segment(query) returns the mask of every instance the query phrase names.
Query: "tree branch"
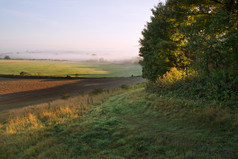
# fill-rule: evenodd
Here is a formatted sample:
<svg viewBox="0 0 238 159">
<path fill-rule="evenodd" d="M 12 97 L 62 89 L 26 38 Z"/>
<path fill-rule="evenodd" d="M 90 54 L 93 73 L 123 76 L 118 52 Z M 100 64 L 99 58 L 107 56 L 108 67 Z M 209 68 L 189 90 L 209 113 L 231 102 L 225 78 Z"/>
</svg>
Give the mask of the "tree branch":
<svg viewBox="0 0 238 159">
<path fill-rule="evenodd" d="M 219 4 L 224 5 L 223 3 L 218 0 L 210 0 L 212 1 Z"/>
</svg>

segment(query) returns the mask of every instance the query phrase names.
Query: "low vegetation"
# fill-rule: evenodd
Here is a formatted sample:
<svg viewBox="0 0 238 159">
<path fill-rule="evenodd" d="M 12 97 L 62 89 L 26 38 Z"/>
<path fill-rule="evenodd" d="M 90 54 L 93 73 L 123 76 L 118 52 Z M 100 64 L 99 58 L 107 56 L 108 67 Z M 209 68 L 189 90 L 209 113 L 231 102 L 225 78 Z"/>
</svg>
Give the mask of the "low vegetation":
<svg viewBox="0 0 238 159">
<path fill-rule="evenodd" d="M 24 77 L 25 76 L 30 76 L 32 75 L 28 72 L 23 72 L 25 71 L 21 72 L 20 71 L 20 76 Z"/>
<path fill-rule="evenodd" d="M 89 93 L 90 96 L 97 95 L 103 93 L 105 91 L 101 88 L 97 88 L 95 89 Z"/>
<path fill-rule="evenodd" d="M 223 73 L 223 72 L 212 74 L 209 76 L 202 74 L 198 74 L 195 72 L 191 72 L 186 74 L 184 71 L 176 69 L 177 68 L 172 68 L 171 70 L 162 76 L 159 76 L 155 83 L 151 82 L 147 84 L 148 91 L 156 92 L 157 94 L 173 98 L 182 99 L 194 100 L 201 101 L 205 103 L 213 103 L 214 105 L 218 105 L 222 107 L 227 107 L 236 109 L 238 104 L 238 78 L 230 76 L 227 78 Z"/>
<path fill-rule="evenodd" d="M 129 86 L 127 85 L 121 85 L 121 88 L 124 89 L 129 89 Z"/>
<path fill-rule="evenodd" d="M 65 93 L 61 95 L 63 96 L 60 98 L 64 99 L 68 99 L 70 97 L 69 93 Z"/>
<path fill-rule="evenodd" d="M 226 158 L 235 159 L 238 154 L 238 110 L 233 110 L 212 105 L 209 103 L 201 103 L 197 100 L 176 99 L 161 95 L 157 93 L 152 93 L 145 90 L 143 85 L 141 84 L 125 89 L 119 89 L 112 91 L 105 91 L 93 96 L 84 95 L 66 100 L 61 100 L 53 102 L 18 110 L 12 116 L 7 123 L 0 125 L 0 158 L 106 158 L 175 158 L 179 159 L 186 158 L 221 159 Z"/>
</svg>

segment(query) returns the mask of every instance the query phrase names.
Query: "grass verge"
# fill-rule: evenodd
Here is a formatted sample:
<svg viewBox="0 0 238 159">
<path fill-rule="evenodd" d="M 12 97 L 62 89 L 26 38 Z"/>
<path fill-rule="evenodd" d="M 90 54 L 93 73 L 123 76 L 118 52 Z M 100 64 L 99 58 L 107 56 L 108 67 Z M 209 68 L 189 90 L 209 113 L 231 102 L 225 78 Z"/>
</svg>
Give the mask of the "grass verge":
<svg viewBox="0 0 238 159">
<path fill-rule="evenodd" d="M 70 106 L 66 107 L 59 107 L 59 103 L 52 104 L 48 113 L 56 113 L 56 119 L 50 115 L 45 114 L 45 118 L 41 118 L 42 112 L 45 112 L 47 106 L 36 108 L 37 112 L 29 108 L 19 113 L 19 117 L 11 120 L 7 123 L 0 126 L 0 158 L 103 158 L 158 158 L 189 159 L 193 158 L 210 159 L 222 159 L 226 158 L 235 159 L 238 155 L 238 128 L 238 113 L 227 109 L 211 107 L 196 107 L 196 101 L 174 100 L 169 98 L 146 92 L 143 87 L 136 88 L 124 90 L 120 89 L 116 91 L 106 92 L 93 96 L 82 96 L 80 101 L 86 100 L 89 107 L 86 112 L 79 115 L 74 115 L 80 107 L 71 108 Z M 15 128 L 14 131 L 9 131 L 10 127 Z M 62 108 L 61 115 L 57 114 Z"/>
</svg>

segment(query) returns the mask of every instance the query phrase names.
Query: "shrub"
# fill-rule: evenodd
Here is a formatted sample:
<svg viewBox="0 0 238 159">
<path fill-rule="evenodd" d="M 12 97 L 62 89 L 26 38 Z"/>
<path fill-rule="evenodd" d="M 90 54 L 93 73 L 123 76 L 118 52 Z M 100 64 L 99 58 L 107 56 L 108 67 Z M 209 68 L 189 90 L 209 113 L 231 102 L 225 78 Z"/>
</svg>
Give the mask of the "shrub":
<svg viewBox="0 0 238 159">
<path fill-rule="evenodd" d="M 70 97 L 69 94 L 70 93 L 64 93 L 61 98 L 64 99 L 68 99 Z"/>
<path fill-rule="evenodd" d="M 217 105 L 227 107 L 236 108 L 238 103 L 238 77 L 227 74 L 221 71 L 211 72 L 208 74 L 204 73 L 196 74 L 192 72 L 187 75 L 183 72 L 176 69 L 172 69 L 164 75 L 157 80 L 156 83 L 148 83 L 146 88 L 151 92 L 156 92 L 161 95 L 166 96 L 188 99 L 193 100 L 201 100 L 207 103 L 215 102 Z"/>
<path fill-rule="evenodd" d="M 157 83 L 155 83 L 151 81 L 147 81 L 145 84 L 146 91 L 151 93 L 155 93 L 158 92 L 158 88 L 156 84 Z"/>
<path fill-rule="evenodd" d="M 36 74 L 37 76 L 41 76 L 42 73 L 41 72 L 37 72 Z"/>
<path fill-rule="evenodd" d="M 163 76 L 159 76 L 156 82 L 157 86 L 160 88 L 164 88 L 170 86 L 174 84 L 178 81 L 187 76 L 185 72 L 186 71 L 180 70 L 178 70 L 178 69 L 174 67 L 169 70 L 171 71 L 166 72 Z"/>
<path fill-rule="evenodd" d="M 103 93 L 105 91 L 101 88 L 97 88 L 95 89 L 91 92 L 88 94 L 92 96 L 93 95 L 97 95 Z"/>
<path fill-rule="evenodd" d="M 9 59 L 7 60 L 11 59 L 10 56 L 5 56 L 4 59 Z"/>
<path fill-rule="evenodd" d="M 20 76 L 30 76 L 32 75 L 28 72 L 26 72 L 22 71 L 20 74 Z"/>
<path fill-rule="evenodd" d="M 129 86 L 127 85 L 121 85 L 121 88 L 124 89 L 129 89 Z"/>
</svg>

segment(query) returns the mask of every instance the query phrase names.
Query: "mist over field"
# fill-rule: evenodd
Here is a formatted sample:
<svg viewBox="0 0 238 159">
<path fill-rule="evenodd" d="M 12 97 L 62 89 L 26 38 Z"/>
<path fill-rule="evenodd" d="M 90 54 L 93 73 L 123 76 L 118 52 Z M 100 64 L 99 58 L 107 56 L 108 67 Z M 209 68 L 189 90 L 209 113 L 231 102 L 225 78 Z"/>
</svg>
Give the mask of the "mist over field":
<svg viewBox="0 0 238 159">
<path fill-rule="evenodd" d="M 133 55 L 126 53 L 118 51 L 110 52 L 112 51 L 97 52 L 99 51 L 25 51 L 21 52 L 12 52 L 0 53 L 0 58 L 5 58 L 3 57 L 8 56 L 12 59 L 40 59 L 55 60 L 59 60 L 78 61 L 84 61 L 103 62 L 118 62 L 127 61 L 133 63 L 137 62 L 139 61 L 139 57 L 135 55 Z"/>
<path fill-rule="evenodd" d="M 79 158 L 90 159 L 118 158 L 129 159 L 152 159 L 156 158 L 187 159 L 238 159 L 238 37 L 238 0 L 115 0 L 93 0 L 89 1 L 77 0 L 0 0 L 0 152 L 0 159 L 30 159 L 34 158 L 63 159 Z"/>
</svg>

